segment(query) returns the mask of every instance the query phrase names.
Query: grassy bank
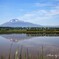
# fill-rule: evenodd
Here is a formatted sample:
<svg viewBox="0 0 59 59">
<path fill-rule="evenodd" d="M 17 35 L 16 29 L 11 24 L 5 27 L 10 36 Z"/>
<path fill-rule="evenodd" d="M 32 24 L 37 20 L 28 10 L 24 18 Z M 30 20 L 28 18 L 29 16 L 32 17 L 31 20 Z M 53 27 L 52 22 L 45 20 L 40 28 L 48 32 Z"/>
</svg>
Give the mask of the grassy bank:
<svg viewBox="0 0 59 59">
<path fill-rule="evenodd" d="M 24 28 L 19 27 L 21 28 L 17 28 L 5 27 L 0 27 L 0 34 L 6 34 L 17 33 L 21 33 L 34 34 L 59 34 L 59 28 L 51 28 L 45 27 L 47 28 L 41 27 L 42 28 L 36 27 L 24 27 L 26 28 L 22 27 Z"/>
</svg>

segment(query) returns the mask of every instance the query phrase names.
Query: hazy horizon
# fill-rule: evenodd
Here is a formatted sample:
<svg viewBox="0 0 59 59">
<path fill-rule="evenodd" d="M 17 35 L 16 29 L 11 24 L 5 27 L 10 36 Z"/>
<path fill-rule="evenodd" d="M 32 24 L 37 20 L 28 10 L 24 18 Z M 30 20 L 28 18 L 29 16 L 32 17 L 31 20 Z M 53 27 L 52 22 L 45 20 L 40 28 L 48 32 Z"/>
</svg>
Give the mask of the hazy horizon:
<svg viewBox="0 0 59 59">
<path fill-rule="evenodd" d="M 59 0 L 48 0 L 50 1 L 44 0 L 39 0 L 41 1 L 37 0 L 0 0 L 0 25 L 11 20 L 12 19 L 16 19 L 14 18 L 21 20 L 21 21 L 30 22 L 36 24 L 47 26 L 59 26 Z"/>
</svg>

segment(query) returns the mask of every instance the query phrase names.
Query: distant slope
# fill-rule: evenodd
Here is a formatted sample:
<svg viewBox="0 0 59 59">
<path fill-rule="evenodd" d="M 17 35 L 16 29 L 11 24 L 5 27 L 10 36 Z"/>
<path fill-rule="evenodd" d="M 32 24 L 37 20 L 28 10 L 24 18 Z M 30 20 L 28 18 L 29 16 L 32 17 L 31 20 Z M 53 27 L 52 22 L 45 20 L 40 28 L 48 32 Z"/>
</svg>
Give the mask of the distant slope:
<svg viewBox="0 0 59 59">
<path fill-rule="evenodd" d="M 0 26 L 4 27 L 42 27 L 40 25 L 34 24 L 27 22 L 21 21 L 17 19 L 14 19 L 10 20 L 10 21 L 5 23 Z"/>
</svg>

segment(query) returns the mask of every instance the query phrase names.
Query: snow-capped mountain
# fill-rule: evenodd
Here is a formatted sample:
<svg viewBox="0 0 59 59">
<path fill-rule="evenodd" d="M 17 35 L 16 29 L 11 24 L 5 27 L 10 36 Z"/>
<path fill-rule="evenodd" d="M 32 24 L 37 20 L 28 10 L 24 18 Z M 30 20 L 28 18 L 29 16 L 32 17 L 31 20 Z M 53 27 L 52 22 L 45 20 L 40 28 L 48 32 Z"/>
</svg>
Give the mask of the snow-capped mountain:
<svg viewBox="0 0 59 59">
<path fill-rule="evenodd" d="M 8 22 L 18 22 L 20 20 L 16 19 L 13 19 Z"/>
<path fill-rule="evenodd" d="M 21 21 L 18 19 L 14 19 L 10 20 L 10 21 L 5 23 L 0 26 L 4 27 L 40 27 L 40 25 L 35 24 L 27 22 Z"/>
</svg>

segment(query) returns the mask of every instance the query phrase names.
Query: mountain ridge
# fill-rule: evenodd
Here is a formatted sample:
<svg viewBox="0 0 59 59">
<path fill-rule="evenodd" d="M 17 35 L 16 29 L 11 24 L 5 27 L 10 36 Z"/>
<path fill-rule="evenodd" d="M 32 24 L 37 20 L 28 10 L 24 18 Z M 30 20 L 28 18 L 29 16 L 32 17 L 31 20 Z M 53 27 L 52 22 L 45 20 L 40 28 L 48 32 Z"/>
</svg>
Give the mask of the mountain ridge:
<svg viewBox="0 0 59 59">
<path fill-rule="evenodd" d="M 3 27 L 41 27 L 41 25 L 34 24 L 29 22 L 20 21 L 19 19 L 13 19 L 1 25 Z"/>
</svg>

